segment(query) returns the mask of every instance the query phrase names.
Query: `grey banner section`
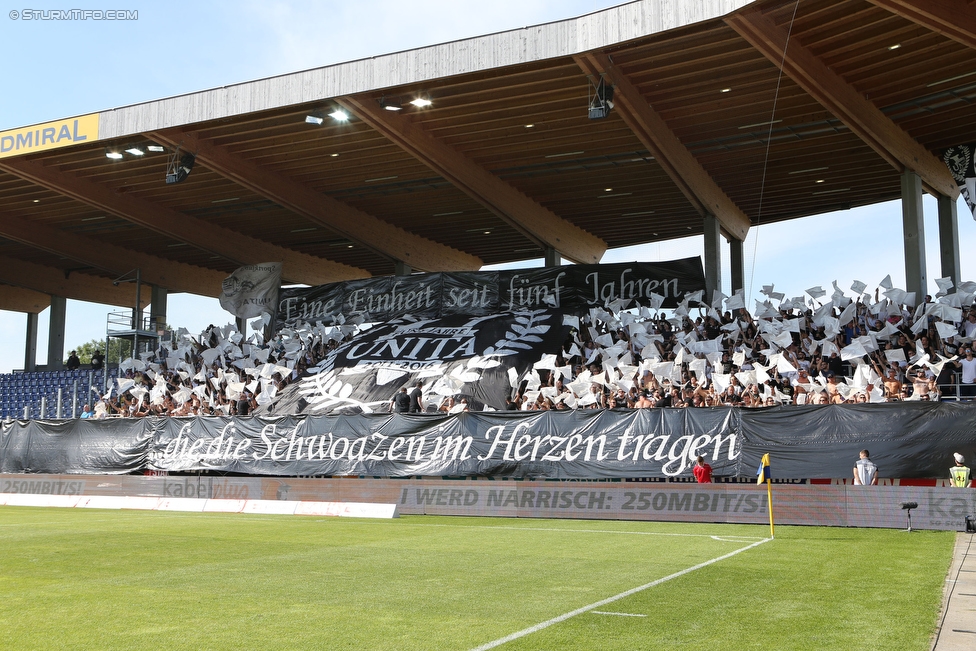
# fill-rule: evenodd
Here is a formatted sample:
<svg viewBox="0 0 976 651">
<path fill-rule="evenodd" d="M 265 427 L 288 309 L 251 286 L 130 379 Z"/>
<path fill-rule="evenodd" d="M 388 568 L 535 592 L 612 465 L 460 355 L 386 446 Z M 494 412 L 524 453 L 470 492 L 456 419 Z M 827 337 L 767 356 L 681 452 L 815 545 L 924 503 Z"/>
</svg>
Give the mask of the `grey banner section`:
<svg viewBox="0 0 976 651">
<path fill-rule="evenodd" d="M 665 521 L 731 523 L 768 525 L 769 516 L 766 486 L 744 484 L 688 485 L 669 483 L 541 481 L 500 481 L 206 477 L 51 475 L 0 475 L 0 492 L 45 495 L 88 495 L 179 497 L 206 499 L 250 499 L 382 503 L 396 503 L 400 514 Z M 773 486 L 773 508 L 776 525 L 802 525 L 907 528 L 907 512 L 901 505 L 909 501 L 919 504 L 912 512 L 912 526 L 917 529 L 964 530 L 966 515 L 976 514 L 976 490 L 925 487 L 777 485 Z"/>
<path fill-rule="evenodd" d="M 770 453 L 773 479 L 849 478 L 860 449 L 868 448 L 882 479 L 946 478 L 955 451 L 971 459 L 976 451 L 976 403 L 920 403 L 857 406 L 783 407 L 756 410 L 725 408 L 550 411 L 536 412 L 469 412 L 457 414 L 381 414 L 348 416 L 210 417 L 40 421 L 10 421 L 0 424 L 0 473 L 126 474 L 143 470 L 226 473 L 269 476 L 482 477 L 513 479 L 690 478 L 695 457 L 704 456 L 718 478 L 755 478 L 761 454 Z"/>
</svg>

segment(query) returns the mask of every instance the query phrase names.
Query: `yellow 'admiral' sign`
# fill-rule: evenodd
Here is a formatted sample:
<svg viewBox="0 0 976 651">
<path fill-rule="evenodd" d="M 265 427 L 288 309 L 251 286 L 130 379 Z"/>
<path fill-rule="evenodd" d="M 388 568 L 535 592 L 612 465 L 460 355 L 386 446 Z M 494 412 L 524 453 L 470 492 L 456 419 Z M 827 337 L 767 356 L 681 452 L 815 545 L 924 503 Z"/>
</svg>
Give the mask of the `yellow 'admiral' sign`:
<svg viewBox="0 0 976 651">
<path fill-rule="evenodd" d="M 0 158 L 34 153 L 67 146 L 78 143 L 98 140 L 98 113 L 0 132 Z"/>
</svg>

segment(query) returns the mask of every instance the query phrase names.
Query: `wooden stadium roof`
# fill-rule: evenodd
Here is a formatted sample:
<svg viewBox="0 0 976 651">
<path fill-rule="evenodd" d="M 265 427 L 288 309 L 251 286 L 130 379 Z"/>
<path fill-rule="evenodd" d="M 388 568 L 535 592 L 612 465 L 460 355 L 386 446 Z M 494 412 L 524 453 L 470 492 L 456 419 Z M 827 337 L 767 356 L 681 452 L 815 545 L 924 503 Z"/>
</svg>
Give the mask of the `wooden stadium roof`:
<svg viewBox="0 0 976 651">
<path fill-rule="evenodd" d="M 0 308 L 36 312 L 50 295 L 131 306 L 132 286 L 113 287 L 111 279 L 139 267 L 143 281 L 174 291 L 218 296 L 221 279 L 240 265 L 283 260 L 286 282 L 314 284 L 393 273 L 398 260 L 420 271 L 473 270 L 487 264 L 540 257 L 548 247 L 577 262 L 598 262 L 606 249 L 701 234 L 704 214 L 715 215 L 727 236 L 743 240 L 750 226 L 898 199 L 902 170 L 913 169 L 929 192 L 956 197 L 958 191 L 939 154 L 949 146 L 976 141 L 976 4 L 971 0 L 820 0 L 743 2 L 735 0 L 649 0 L 626 4 L 584 17 L 250 82 L 0 133 Z M 167 163 L 176 147 L 197 157 L 190 175 L 180 183 L 166 184 Z M 588 108 L 601 75 L 613 89 L 613 107 L 604 119 L 588 119 Z M 340 123 L 327 115 L 341 107 L 352 117 Z M 431 100 L 425 108 L 408 103 L 418 97 Z M 398 102 L 403 110 L 387 111 L 381 104 Z"/>
</svg>

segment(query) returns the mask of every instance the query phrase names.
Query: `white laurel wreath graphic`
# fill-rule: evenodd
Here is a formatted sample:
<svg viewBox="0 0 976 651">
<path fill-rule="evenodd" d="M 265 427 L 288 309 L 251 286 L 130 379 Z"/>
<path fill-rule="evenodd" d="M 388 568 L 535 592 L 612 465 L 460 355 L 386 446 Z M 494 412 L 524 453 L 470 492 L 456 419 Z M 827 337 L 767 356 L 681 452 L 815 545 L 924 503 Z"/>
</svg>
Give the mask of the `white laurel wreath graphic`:
<svg viewBox="0 0 976 651">
<path fill-rule="evenodd" d="M 358 407 L 365 413 L 373 413 L 375 407 L 387 404 L 387 400 L 364 402 L 349 398 L 355 388 L 355 383 L 345 383 L 338 379 L 334 370 L 329 370 L 305 378 L 300 385 L 300 391 L 305 397 L 311 411 L 330 411 L 338 408 L 349 407 Z"/>
<path fill-rule="evenodd" d="M 959 146 L 951 147 L 943 154 L 944 161 L 957 183 L 965 182 L 966 174 L 970 167 L 972 153 L 968 145 L 963 145 Z"/>
<path fill-rule="evenodd" d="M 538 335 L 547 333 L 551 326 L 547 325 L 537 325 L 537 323 L 547 320 L 551 315 L 545 310 L 518 312 L 510 329 L 505 335 L 504 339 L 497 341 L 494 345 L 485 349 L 484 356 L 506 356 L 519 354 L 519 350 L 531 350 L 534 346 L 524 342 L 540 343 L 544 340 Z"/>
</svg>

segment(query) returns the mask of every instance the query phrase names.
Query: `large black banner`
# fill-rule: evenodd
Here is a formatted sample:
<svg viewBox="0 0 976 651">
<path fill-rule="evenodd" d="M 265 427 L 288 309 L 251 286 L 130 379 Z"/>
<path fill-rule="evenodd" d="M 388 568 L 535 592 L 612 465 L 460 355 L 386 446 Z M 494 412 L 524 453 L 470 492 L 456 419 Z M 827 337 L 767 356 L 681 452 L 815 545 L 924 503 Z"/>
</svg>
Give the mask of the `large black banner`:
<svg viewBox="0 0 976 651">
<path fill-rule="evenodd" d="M 367 330 L 330 352 L 313 374 L 303 379 L 296 393 L 309 405 L 310 412 L 359 411 L 367 413 L 387 411 L 394 393 L 404 386 L 413 387 L 418 380 L 424 385 L 423 398 L 436 406 L 444 396 L 463 396 L 500 410 L 513 389 L 509 370 L 517 379 L 545 354 L 558 351 L 569 332 L 558 312 L 538 310 L 470 317 L 456 315 L 438 319 L 399 318 Z M 275 412 L 290 410 L 286 399 L 275 405 Z"/>
<path fill-rule="evenodd" d="M 541 412 L 471 412 L 454 415 L 439 414 L 215 418 L 207 417 L 45 421 L 10 421 L 0 424 L 0 471 L 7 473 L 126 473 L 143 470 L 234 472 L 256 475 L 358 475 L 384 477 L 435 476 L 478 476 L 547 479 L 588 478 L 659 478 L 689 476 L 694 458 L 702 454 L 720 476 L 754 477 L 761 454 L 771 454 L 774 478 L 849 478 L 859 450 L 868 448 L 883 478 L 946 477 L 955 451 L 971 458 L 976 450 L 976 404 L 902 403 L 883 405 L 786 407 L 752 410 L 730 408 Z"/>
<path fill-rule="evenodd" d="M 603 307 L 616 300 L 634 301 L 631 305 L 675 308 L 686 294 L 706 289 L 700 257 L 679 260 L 656 263 L 626 263 L 599 265 L 570 265 L 550 268 L 487 272 L 441 273 L 381 277 L 337 283 L 308 288 L 285 289 L 280 293 L 275 329 L 292 326 L 301 321 L 330 323 L 341 314 L 346 319 L 358 316 L 369 322 L 385 322 L 408 314 L 420 318 L 436 318 L 453 315 L 479 316 L 512 311 L 551 309 L 574 313 L 583 312 L 593 307 Z"/>
</svg>

